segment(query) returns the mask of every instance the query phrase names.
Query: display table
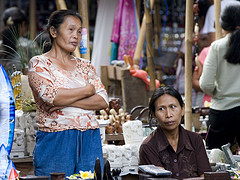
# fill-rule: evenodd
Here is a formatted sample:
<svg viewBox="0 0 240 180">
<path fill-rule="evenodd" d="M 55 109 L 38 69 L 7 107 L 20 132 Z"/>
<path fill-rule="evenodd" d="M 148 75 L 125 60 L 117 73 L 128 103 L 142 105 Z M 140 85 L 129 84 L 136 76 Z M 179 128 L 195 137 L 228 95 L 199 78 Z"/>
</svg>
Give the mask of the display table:
<svg viewBox="0 0 240 180">
<path fill-rule="evenodd" d="M 34 175 L 33 159 L 33 157 L 31 156 L 27 156 L 29 157 L 17 158 L 13 158 L 11 159 L 13 162 L 17 170 L 20 171 L 20 176 Z"/>
</svg>

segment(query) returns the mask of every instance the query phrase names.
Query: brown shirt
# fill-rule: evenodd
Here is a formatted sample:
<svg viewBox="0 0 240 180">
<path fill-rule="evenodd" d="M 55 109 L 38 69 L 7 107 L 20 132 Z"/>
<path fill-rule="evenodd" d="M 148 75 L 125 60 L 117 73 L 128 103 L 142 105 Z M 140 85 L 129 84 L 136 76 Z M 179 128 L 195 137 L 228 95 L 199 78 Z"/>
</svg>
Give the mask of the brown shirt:
<svg viewBox="0 0 240 180">
<path fill-rule="evenodd" d="M 212 172 L 203 142 L 202 138 L 197 134 L 193 132 L 186 130 L 181 126 L 179 126 L 179 139 L 178 143 L 177 152 L 174 151 L 172 147 L 169 143 L 165 135 L 160 127 L 159 127 L 151 134 L 144 140 L 140 148 L 139 155 L 139 165 L 144 165 L 151 164 L 162 167 L 172 172 L 172 176 L 170 177 L 181 179 L 183 178 L 198 177 L 205 172 Z"/>
</svg>

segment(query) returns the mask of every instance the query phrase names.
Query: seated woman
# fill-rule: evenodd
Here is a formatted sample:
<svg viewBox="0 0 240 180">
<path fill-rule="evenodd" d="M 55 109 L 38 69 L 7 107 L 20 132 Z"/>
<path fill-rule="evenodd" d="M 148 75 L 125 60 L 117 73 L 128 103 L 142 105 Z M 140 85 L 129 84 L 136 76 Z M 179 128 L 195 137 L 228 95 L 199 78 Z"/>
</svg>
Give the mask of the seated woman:
<svg viewBox="0 0 240 180">
<path fill-rule="evenodd" d="M 177 179 L 196 177 L 203 176 L 204 172 L 208 172 L 212 171 L 209 162 L 203 142 L 202 138 L 198 134 L 184 129 L 180 124 L 182 119 L 184 115 L 184 103 L 181 96 L 178 91 L 171 87 L 159 87 L 153 94 L 150 101 L 149 106 L 149 115 L 156 119 L 159 124 L 156 130 L 145 139 L 142 144 L 140 148 L 139 157 L 139 165 L 153 165 L 161 167 L 172 172 L 172 177 Z"/>
</svg>

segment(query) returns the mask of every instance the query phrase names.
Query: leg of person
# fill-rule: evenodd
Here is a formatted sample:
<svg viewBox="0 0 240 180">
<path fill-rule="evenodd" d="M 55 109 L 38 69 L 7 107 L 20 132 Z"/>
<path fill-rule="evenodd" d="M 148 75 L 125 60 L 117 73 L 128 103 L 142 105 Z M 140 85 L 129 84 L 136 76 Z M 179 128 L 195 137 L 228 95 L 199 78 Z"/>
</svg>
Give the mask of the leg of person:
<svg viewBox="0 0 240 180">
<path fill-rule="evenodd" d="M 101 140 L 100 129 L 89 129 L 91 130 L 84 131 L 80 137 L 79 135 L 79 156 L 77 165 L 75 173 L 79 173 L 80 169 L 82 171 L 87 171 L 92 170 L 90 171 L 94 172 L 95 162 L 97 158 L 99 158 L 101 163 L 101 169 L 103 173 L 103 167 L 104 165 L 103 160 L 103 156 Z"/>
<path fill-rule="evenodd" d="M 208 135 L 206 140 L 207 148 L 210 149 L 217 148 L 221 149 L 221 146 L 228 143 L 232 143 L 234 140 L 234 132 L 232 131 L 232 127 L 234 119 L 234 110 L 232 109 L 224 111 L 220 111 L 212 109 L 210 109 L 209 119 L 208 124 Z"/>
<path fill-rule="evenodd" d="M 66 131 L 54 132 L 47 132 L 39 131 L 37 132 L 36 143 L 35 148 L 33 153 L 35 174 L 37 176 L 50 176 L 50 173 L 55 172 L 64 172 L 66 176 L 71 176 L 74 172 L 76 162 L 77 150 L 76 146 L 77 138 L 77 130 L 64 130 Z"/>
</svg>

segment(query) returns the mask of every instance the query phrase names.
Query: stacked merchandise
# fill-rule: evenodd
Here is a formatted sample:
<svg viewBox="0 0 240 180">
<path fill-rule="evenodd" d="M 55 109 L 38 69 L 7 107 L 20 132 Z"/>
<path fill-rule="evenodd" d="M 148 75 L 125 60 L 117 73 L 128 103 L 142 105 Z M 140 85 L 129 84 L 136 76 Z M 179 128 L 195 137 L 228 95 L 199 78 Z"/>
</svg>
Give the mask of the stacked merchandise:
<svg viewBox="0 0 240 180">
<path fill-rule="evenodd" d="M 138 170 L 138 166 L 139 148 L 143 140 L 143 133 L 142 122 L 137 120 L 134 120 L 126 122 L 123 125 L 123 134 L 125 143 L 126 144 L 121 146 L 113 145 L 104 145 L 103 148 L 103 152 L 107 160 L 109 161 L 111 168 L 115 169 L 117 168 L 121 168 L 122 172 L 125 173 L 129 172 L 129 171 L 133 172 L 137 172 Z"/>
</svg>

